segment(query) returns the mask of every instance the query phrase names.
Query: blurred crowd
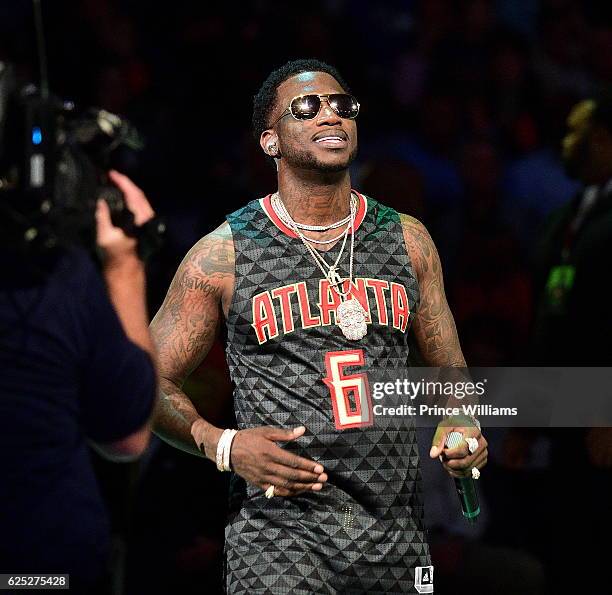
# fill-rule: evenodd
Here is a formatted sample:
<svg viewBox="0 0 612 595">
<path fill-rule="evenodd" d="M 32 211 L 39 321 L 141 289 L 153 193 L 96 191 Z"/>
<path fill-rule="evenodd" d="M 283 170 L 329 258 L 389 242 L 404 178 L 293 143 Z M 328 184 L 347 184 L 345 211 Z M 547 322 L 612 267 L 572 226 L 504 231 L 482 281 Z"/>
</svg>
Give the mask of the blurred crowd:
<svg viewBox="0 0 612 595">
<path fill-rule="evenodd" d="M 355 188 L 425 222 L 441 253 L 447 293 L 468 363 L 475 366 L 525 365 L 536 303 L 530 265 L 543 225 L 552 212 L 573 197 L 580 185 L 566 176 L 560 158 L 560 143 L 571 106 L 612 83 L 612 4 L 590 0 L 314 0 L 296 3 L 261 0 L 226 3 L 175 0 L 171 3 L 139 0 L 64 0 L 44 3 L 51 89 L 58 95 L 124 115 L 139 128 L 147 144 L 143 152 L 118 154 L 116 166 L 139 184 L 168 224 L 168 241 L 162 253 L 150 264 L 150 310 L 154 314 L 184 253 L 200 237 L 221 223 L 225 214 L 275 189 L 275 176 L 250 132 L 252 98 L 269 71 L 295 57 L 316 57 L 338 67 L 361 104 L 359 120 L 360 152 L 352 171 Z M 118 538 L 117 563 L 129 585 L 128 593 L 200 592 L 204 580 L 209 594 L 220 588 L 226 486 L 208 462 L 192 459 L 159 443 L 142 464 L 140 479 L 132 481 L 130 505 L 121 480 L 127 472 L 99 464 L 110 501 L 114 503 Z M 23 80 L 37 80 L 38 73 L 29 1 L 0 3 L 0 58 L 15 61 Z M 221 345 L 190 380 L 190 393 L 213 422 L 230 423 L 230 392 Z M 491 514 L 487 535 L 476 536 L 491 543 L 504 542 L 510 530 L 498 514 Z M 530 550 L 532 572 L 537 576 L 538 538 L 525 534 L 506 544 Z M 211 411 L 205 396 L 211 392 L 227 394 L 227 408 Z M 489 500 L 497 498 L 503 490 L 492 488 Z"/>
</svg>

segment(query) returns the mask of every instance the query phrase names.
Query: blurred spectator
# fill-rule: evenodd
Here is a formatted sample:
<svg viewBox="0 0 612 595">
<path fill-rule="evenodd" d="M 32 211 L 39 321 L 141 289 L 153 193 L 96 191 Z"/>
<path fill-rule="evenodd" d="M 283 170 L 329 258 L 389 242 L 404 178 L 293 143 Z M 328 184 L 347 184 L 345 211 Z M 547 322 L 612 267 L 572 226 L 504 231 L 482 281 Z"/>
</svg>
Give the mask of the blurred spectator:
<svg viewBox="0 0 612 595">
<path fill-rule="evenodd" d="M 612 315 L 609 307 L 610 279 L 602 269 L 601 256 L 612 253 L 612 99 L 606 94 L 594 100 L 583 100 L 572 109 L 567 122 L 567 133 L 563 141 L 563 157 L 567 172 L 584 186 L 573 200 L 552 215 L 543 234 L 537 261 L 537 286 L 538 305 L 533 338 L 532 362 L 537 365 L 572 366 L 609 366 L 612 361 L 612 350 L 608 339 L 612 326 Z M 574 496 L 565 489 L 566 469 L 580 469 L 582 477 L 580 494 L 582 514 L 579 523 L 572 523 L 566 539 L 580 545 L 580 556 L 589 561 L 589 572 L 580 578 L 581 589 L 596 591 L 607 580 L 606 557 L 597 544 L 606 539 L 612 529 L 612 505 L 610 499 L 601 496 L 612 492 L 612 427 L 580 429 L 563 428 L 552 431 L 551 472 L 550 490 L 554 497 L 548 520 L 550 527 L 560 520 L 574 504 Z M 554 593 L 570 592 L 563 570 L 575 560 L 576 551 L 560 543 L 550 548 L 548 560 Z"/>
<path fill-rule="evenodd" d="M 602 329 L 612 329 L 612 316 L 608 306 L 608 277 L 601 272 L 600 256 L 612 252 L 612 102 L 607 96 L 595 100 L 586 100 L 576 105 L 568 118 L 568 130 L 563 142 L 563 155 L 567 171 L 582 183 L 583 189 L 571 202 L 555 212 L 543 234 L 538 256 L 538 276 L 539 306 L 535 329 L 534 359 L 538 364 L 557 365 L 609 365 L 612 360 L 612 351 L 608 342 L 603 340 Z M 574 316 L 578 313 L 593 312 L 597 319 L 597 324 L 579 323 Z"/>
</svg>

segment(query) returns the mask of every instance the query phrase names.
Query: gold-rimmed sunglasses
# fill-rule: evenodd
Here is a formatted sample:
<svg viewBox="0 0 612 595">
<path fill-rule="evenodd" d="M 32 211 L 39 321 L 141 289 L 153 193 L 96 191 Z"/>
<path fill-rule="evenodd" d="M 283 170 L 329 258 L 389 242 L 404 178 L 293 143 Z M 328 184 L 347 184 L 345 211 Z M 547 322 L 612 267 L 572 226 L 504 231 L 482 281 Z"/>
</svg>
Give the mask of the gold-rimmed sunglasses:
<svg viewBox="0 0 612 595">
<path fill-rule="evenodd" d="M 319 114 L 324 99 L 333 111 L 342 118 L 349 119 L 355 119 L 359 113 L 360 105 L 354 96 L 346 93 L 335 93 L 333 94 L 306 94 L 295 97 L 290 101 L 289 105 L 270 127 L 274 127 L 283 117 L 290 114 L 297 120 L 310 120 L 315 118 Z"/>
</svg>

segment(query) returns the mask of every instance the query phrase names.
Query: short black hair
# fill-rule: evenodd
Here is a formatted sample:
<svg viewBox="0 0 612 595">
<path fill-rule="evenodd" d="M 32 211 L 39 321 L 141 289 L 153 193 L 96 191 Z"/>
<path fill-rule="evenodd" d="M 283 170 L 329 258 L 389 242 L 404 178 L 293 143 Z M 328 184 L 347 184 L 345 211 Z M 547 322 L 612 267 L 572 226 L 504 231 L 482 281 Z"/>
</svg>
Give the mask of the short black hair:
<svg viewBox="0 0 612 595">
<path fill-rule="evenodd" d="M 270 127 L 269 119 L 275 104 L 278 86 L 293 76 L 303 72 L 323 72 L 329 74 L 338 82 L 345 92 L 349 93 L 350 89 L 336 68 L 317 59 L 311 59 L 302 59 L 290 61 L 270 73 L 255 96 L 253 101 L 252 130 L 254 138 L 258 141 L 263 131 Z"/>
</svg>

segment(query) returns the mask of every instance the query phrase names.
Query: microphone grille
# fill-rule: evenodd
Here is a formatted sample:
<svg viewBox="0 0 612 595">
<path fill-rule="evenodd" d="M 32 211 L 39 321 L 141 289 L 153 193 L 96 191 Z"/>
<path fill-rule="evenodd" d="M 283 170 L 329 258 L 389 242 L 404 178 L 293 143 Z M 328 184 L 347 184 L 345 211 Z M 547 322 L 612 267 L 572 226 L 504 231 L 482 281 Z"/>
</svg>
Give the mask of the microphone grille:
<svg viewBox="0 0 612 595">
<path fill-rule="evenodd" d="M 453 431 L 448 434 L 445 444 L 445 448 L 454 448 L 461 444 L 464 438 L 462 433 L 457 431 Z"/>
</svg>

